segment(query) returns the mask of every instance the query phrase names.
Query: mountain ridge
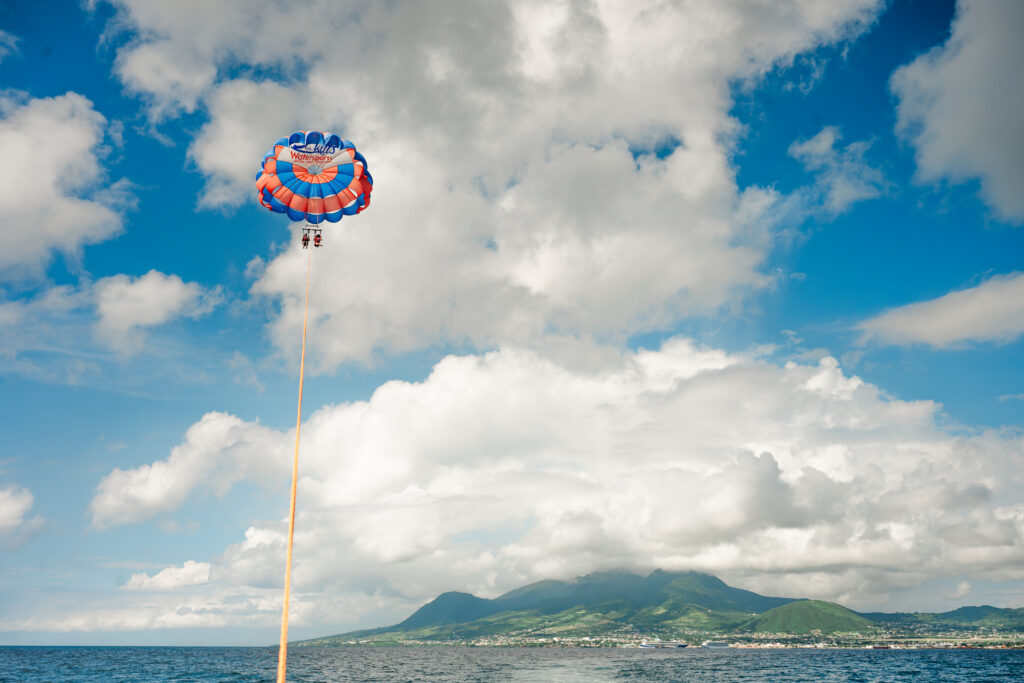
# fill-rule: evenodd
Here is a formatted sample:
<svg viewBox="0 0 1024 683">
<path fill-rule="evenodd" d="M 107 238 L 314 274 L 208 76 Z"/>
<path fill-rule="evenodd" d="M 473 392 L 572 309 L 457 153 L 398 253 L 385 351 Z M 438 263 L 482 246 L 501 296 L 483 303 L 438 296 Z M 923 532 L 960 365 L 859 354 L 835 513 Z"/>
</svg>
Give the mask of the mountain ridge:
<svg viewBox="0 0 1024 683">
<path fill-rule="evenodd" d="M 834 602 L 769 596 L 730 586 L 713 575 L 697 572 L 670 572 L 658 569 L 645 576 L 625 571 L 594 572 L 569 581 L 547 579 L 516 588 L 490 600 L 454 590 L 442 593 L 398 624 L 295 642 L 306 646 L 385 641 L 458 641 L 513 634 L 584 637 L 613 633 L 636 633 L 673 637 L 683 634 L 753 634 L 776 633 L 797 634 L 873 633 L 888 629 L 959 628 L 963 629 L 1002 628 L 1024 630 L 1024 609 L 969 606 L 943 613 L 858 613 Z"/>
</svg>

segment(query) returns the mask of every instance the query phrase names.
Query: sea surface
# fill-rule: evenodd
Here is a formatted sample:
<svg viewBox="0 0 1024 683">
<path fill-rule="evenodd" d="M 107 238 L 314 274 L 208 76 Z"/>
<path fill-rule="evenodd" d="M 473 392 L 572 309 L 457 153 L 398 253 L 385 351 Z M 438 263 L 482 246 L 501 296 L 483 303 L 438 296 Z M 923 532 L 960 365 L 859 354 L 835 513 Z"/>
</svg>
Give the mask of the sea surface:
<svg viewBox="0 0 1024 683">
<path fill-rule="evenodd" d="M 553 683 L 619 681 L 864 681 L 1024 681 L 1024 650 L 759 650 L 687 648 L 682 650 L 511 648 L 468 648 L 452 647 L 416 648 L 345 647 L 341 648 L 297 648 L 289 653 L 288 682 L 293 683 L 378 682 L 486 682 L 495 681 Z M 204 681 L 249 683 L 275 681 L 277 648 L 107 647 L 0 647 L 0 683 L 154 683 Z"/>
</svg>

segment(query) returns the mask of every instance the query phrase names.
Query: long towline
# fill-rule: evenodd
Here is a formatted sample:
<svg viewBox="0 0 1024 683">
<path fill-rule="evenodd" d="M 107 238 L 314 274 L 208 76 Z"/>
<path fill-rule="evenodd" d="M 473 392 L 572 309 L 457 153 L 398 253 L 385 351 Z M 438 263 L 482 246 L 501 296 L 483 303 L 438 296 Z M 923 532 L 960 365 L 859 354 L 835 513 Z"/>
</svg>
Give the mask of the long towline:
<svg viewBox="0 0 1024 683">
<path fill-rule="evenodd" d="M 308 308 L 312 251 L 307 252 L 307 266 L 301 352 L 295 446 L 293 462 L 287 547 L 281 629 L 277 676 L 277 683 L 286 683 L 287 644 L 290 590 L 297 486 L 298 463 L 302 409 L 302 405 Z"/>
</svg>

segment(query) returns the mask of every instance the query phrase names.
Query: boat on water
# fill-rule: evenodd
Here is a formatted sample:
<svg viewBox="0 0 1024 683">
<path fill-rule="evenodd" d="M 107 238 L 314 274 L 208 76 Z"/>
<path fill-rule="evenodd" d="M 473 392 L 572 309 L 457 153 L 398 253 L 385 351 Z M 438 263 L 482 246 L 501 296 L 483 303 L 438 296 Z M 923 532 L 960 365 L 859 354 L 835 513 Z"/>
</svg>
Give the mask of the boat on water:
<svg viewBox="0 0 1024 683">
<path fill-rule="evenodd" d="M 701 647 L 706 648 L 730 648 L 731 646 L 728 642 L 722 641 L 709 641 L 704 642 Z"/>
<path fill-rule="evenodd" d="M 656 648 L 660 649 L 675 648 L 684 648 L 688 647 L 688 644 L 680 641 L 664 641 L 656 640 L 650 642 L 644 640 L 638 647 L 645 648 Z"/>
</svg>

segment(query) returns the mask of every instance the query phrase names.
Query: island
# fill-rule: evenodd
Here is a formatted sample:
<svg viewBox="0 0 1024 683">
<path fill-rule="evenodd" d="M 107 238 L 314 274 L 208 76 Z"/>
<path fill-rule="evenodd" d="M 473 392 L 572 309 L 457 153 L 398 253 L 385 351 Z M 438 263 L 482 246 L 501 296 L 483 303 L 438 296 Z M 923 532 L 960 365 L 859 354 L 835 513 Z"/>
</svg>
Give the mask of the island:
<svg viewBox="0 0 1024 683">
<path fill-rule="evenodd" d="M 443 645 L 533 647 L 655 647 L 773 648 L 792 647 L 898 649 L 903 648 L 1024 648 L 1024 609 L 986 606 L 963 607 L 944 613 L 859 613 L 829 601 L 766 596 L 730 586 L 715 576 L 703 573 L 656 570 L 645 576 L 623 571 L 597 572 L 568 581 L 546 580 L 518 588 L 491 600 L 460 592 L 446 592 L 426 604 L 399 624 L 294 642 L 295 647 L 354 646 L 432 646 Z"/>
</svg>

